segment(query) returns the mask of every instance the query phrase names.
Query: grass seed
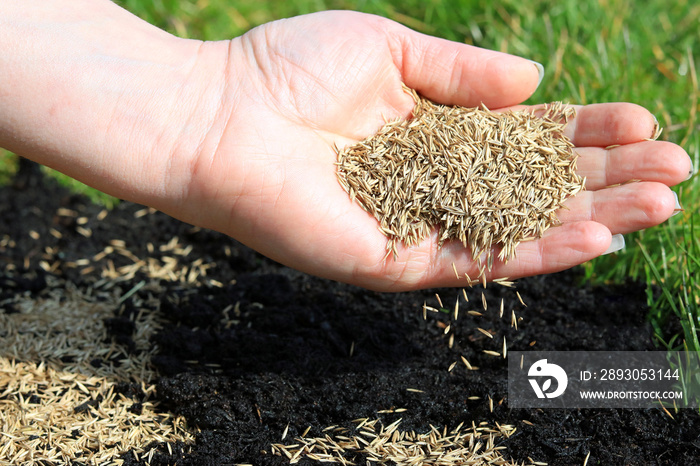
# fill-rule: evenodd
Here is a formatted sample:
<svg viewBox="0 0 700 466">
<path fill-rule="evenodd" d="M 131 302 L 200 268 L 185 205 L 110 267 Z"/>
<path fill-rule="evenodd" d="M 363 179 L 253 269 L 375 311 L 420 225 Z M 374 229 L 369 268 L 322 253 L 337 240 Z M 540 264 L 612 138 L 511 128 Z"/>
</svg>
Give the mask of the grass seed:
<svg viewBox="0 0 700 466">
<path fill-rule="evenodd" d="M 415 91 L 407 89 L 416 102 L 410 119 L 388 122 L 374 135 L 356 144 L 337 150 L 337 174 L 339 182 L 349 195 L 378 220 L 380 230 L 387 238 L 387 254 L 398 255 L 397 242 L 409 246 L 419 243 L 437 229 L 439 245 L 449 240 L 459 241 L 470 250 L 473 259 L 483 261 L 491 269 L 494 247 L 500 247 L 499 259 L 506 261 L 514 256 L 517 245 L 523 241 L 539 238 L 550 227 L 559 224 L 556 213 L 566 199 L 584 189 L 584 179 L 576 174 L 576 156 L 573 143 L 562 133 L 566 123 L 574 114 L 574 110 L 560 103 L 544 106 L 538 116 L 528 111 L 495 113 L 485 108 L 469 108 L 439 105 L 419 96 Z"/>
</svg>

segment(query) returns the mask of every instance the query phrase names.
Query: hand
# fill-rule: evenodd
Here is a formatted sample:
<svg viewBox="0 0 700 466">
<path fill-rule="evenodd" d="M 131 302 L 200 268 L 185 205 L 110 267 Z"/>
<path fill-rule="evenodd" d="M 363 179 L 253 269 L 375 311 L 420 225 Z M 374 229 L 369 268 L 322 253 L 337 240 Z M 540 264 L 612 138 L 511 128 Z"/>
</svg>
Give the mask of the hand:
<svg viewBox="0 0 700 466">
<path fill-rule="evenodd" d="M 225 232 L 278 261 L 310 273 L 381 290 L 399 290 L 422 287 L 466 284 L 456 278 L 451 264 L 475 278 L 478 269 L 460 243 L 454 243 L 438 248 L 434 237 L 413 248 L 400 247 L 398 259 L 384 260 L 386 239 L 377 229 L 377 221 L 349 199 L 336 180 L 333 145 L 346 146 L 374 133 L 386 119 L 408 116 L 414 101 L 402 91 L 402 82 L 440 103 L 499 108 L 515 105 L 530 96 L 538 84 L 538 69 L 530 62 L 519 58 L 424 36 L 381 18 L 347 12 L 326 12 L 264 25 L 234 41 L 232 59 L 241 78 L 234 86 L 237 103 L 215 153 L 199 158 L 191 187 L 206 200 L 198 208 L 208 208 L 207 217 L 197 221 Z M 550 229 L 540 241 L 521 243 L 514 258 L 506 264 L 496 264 L 488 278 L 507 276 L 513 278 L 562 270 L 601 255 L 611 244 L 611 234 L 627 233 L 663 222 L 674 212 L 675 198 L 667 186 L 683 181 L 689 170 L 689 160 L 681 148 L 670 143 L 642 141 L 652 136 L 655 121 L 649 112 L 633 104 L 618 103 L 580 107 L 566 131 L 578 148 L 580 174 L 587 178 L 587 191 L 570 200 L 559 216 L 564 225 Z M 608 185 L 624 182 L 639 178 L 645 182 L 604 189 Z M 615 143 L 621 147 L 604 150 Z"/>
<path fill-rule="evenodd" d="M 452 265 L 474 277 L 478 269 L 462 246 L 451 242 L 438 249 L 434 238 L 411 248 L 400 247 L 398 260 L 384 260 L 386 239 L 377 228 L 377 221 L 351 201 L 336 179 L 334 145 L 341 147 L 372 135 L 386 120 L 409 115 L 414 102 L 402 89 L 403 83 L 439 103 L 473 106 L 483 103 L 491 109 L 513 107 L 529 97 L 538 85 L 538 68 L 528 60 L 418 34 L 387 19 L 351 12 L 324 12 L 267 24 L 229 42 L 205 43 L 176 39 L 141 21 L 106 0 L 72 0 L 59 6 L 39 0 L 0 4 L 0 56 L 10 61 L 0 71 L 0 144 L 112 194 L 155 207 L 182 220 L 224 232 L 277 261 L 306 272 L 375 289 L 396 291 L 424 287 L 465 285 L 454 276 Z M 611 235 L 646 228 L 664 221 L 675 211 L 675 197 L 667 187 L 685 180 L 691 163 L 682 149 L 670 143 L 643 141 L 653 134 L 653 115 L 637 105 L 619 103 L 583 106 L 565 130 L 577 146 L 580 174 L 587 177 L 587 191 L 571 199 L 559 217 L 564 225 L 549 230 L 542 239 L 521 244 L 508 264 L 495 263 L 488 279 L 556 272 L 596 257 L 610 247 Z M 633 179 L 645 181 L 608 189 L 604 187 Z"/>
</svg>

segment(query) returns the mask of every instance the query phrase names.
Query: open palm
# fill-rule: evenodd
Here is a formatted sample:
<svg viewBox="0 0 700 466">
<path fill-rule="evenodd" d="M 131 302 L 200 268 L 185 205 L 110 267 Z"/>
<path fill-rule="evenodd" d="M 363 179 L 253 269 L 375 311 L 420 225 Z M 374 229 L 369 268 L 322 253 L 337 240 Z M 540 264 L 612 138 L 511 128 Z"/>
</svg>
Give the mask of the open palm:
<svg viewBox="0 0 700 466">
<path fill-rule="evenodd" d="M 477 268 L 461 244 L 448 244 L 438 248 L 434 237 L 412 248 L 399 247 L 399 258 L 384 260 L 386 239 L 379 231 L 377 221 L 351 200 L 336 180 L 334 144 L 341 148 L 373 134 L 385 121 L 410 115 L 414 100 L 402 90 L 402 83 L 441 103 L 474 106 L 483 103 L 492 109 L 515 106 L 533 94 L 538 82 L 538 68 L 529 60 L 421 35 L 383 18 L 349 12 L 326 12 L 266 24 L 231 42 L 230 84 L 223 98 L 233 102 L 216 149 L 194 161 L 190 192 L 198 201 L 189 215 L 195 222 L 225 232 L 275 260 L 313 274 L 383 290 L 397 290 L 432 286 L 459 285 L 451 264 L 474 277 Z M 521 244 L 514 259 L 505 264 L 496 264 L 489 277 L 516 277 L 562 270 L 602 254 L 611 244 L 611 235 L 648 227 L 666 220 L 674 212 L 675 198 L 667 186 L 683 181 L 689 171 L 689 161 L 681 149 L 669 143 L 644 141 L 652 135 L 655 123 L 650 113 L 634 104 L 604 104 L 581 107 L 567 129 L 580 155 L 579 172 L 588 179 L 586 192 L 570 200 L 560 217 L 564 225 L 550 230 L 541 240 Z M 603 187 L 637 178 L 647 181 L 605 189 Z M 607 150 L 603 148 L 615 144 L 621 147 Z"/>
</svg>

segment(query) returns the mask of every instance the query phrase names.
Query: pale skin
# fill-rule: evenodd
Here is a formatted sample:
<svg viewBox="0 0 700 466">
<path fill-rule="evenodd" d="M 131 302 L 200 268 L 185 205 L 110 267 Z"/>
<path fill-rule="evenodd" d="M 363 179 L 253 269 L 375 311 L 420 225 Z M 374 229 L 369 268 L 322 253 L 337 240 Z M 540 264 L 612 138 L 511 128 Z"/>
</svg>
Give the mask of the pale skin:
<svg viewBox="0 0 700 466">
<path fill-rule="evenodd" d="M 386 120 L 410 115 L 413 99 L 402 90 L 403 83 L 439 103 L 503 109 L 519 105 L 537 89 L 538 70 L 529 60 L 422 35 L 383 18 L 351 12 L 325 12 L 266 24 L 230 41 L 206 42 L 180 39 L 149 25 L 107 0 L 28 0 L 0 3 L 0 146 L 52 167 L 112 195 L 154 207 L 184 221 L 223 232 L 279 262 L 312 274 L 387 292 L 438 286 L 464 286 L 465 279 L 456 279 L 452 265 L 474 277 L 478 268 L 462 244 L 449 243 L 438 249 L 434 237 L 412 248 L 399 247 L 399 258 L 384 261 L 386 239 L 377 228 L 377 221 L 352 202 L 336 180 L 334 143 L 341 147 L 372 135 Z M 487 278 L 515 277 L 560 271 L 599 256 L 609 248 L 612 236 L 650 227 L 668 219 L 678 207 L 670 187 L 685 180 L 692 171 L 690 159 L 681 147 L 667 142 L 650 142 L 655 120 L 646 109 L 626 102 L 577 107 L 577 116 L 565 128 L 579 155 L 578 172 L 587 178 L 586 191 L 569 200 L 559 216 L 563 225 L 549 230 L 543 238 L 519 245 L 516 257 L 505 264 L 496 262 Z M 640 182 L 607 187 L 634 179 Z"/>
</svg>

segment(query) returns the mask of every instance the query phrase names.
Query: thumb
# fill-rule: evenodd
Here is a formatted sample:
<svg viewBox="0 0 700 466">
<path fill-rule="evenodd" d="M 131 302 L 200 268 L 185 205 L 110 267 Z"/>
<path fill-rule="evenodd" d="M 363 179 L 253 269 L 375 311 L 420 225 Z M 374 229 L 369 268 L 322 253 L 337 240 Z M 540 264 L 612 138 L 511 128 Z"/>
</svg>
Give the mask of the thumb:
<svg viewBox="0 0 700 466">
<path fill-rule="evenodd" d="M 430 99 L 444 104 L 468 106 L 474 107 L 483 104 L 490 108 L 498 108 L 515 105 L 524 101 L 534 93 L 542 78 L 544 70 L 541 64 L 520 57 L 446 40 L 422 34 L 392 22 L 392 26 L 384 28 L 392 48 L 394 62 L 401 74 L 405 84 Z"/>
</svg>

